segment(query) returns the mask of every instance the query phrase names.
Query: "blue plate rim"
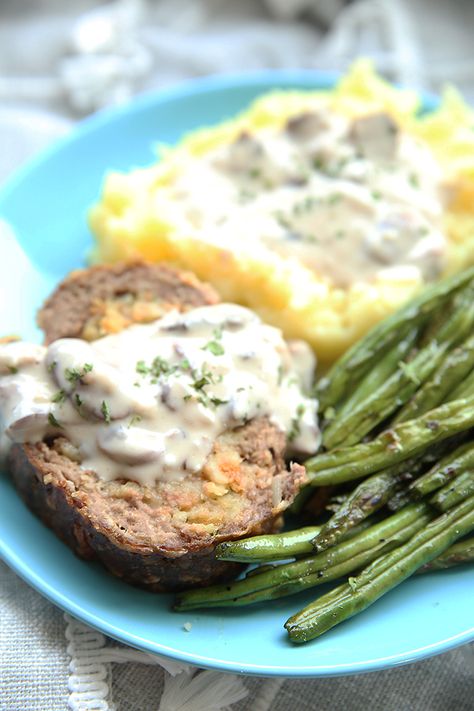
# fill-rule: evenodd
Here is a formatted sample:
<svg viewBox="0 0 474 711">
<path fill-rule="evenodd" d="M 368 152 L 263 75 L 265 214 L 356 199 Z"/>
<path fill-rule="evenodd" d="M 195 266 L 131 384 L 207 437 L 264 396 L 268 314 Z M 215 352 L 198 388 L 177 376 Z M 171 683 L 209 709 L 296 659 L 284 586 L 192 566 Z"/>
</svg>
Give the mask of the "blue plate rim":
<svg viewBox="0 0 474 711">
<path fill-rule="evenodd" d="M 400 654 L 381 657 L 371 660 L 338 665 L 300 665 L 298 669 L 281 665 L 254 665 L 247 662 L 229 662 L 216 658 L 188 653 L 167 645 L 157 644 L 110 624 L 69 599 L 53 588 L 30 567 L 22 562 L 12 549 L 0 540 L 0 557 L 24 580 L 50 601 L 74 617 L 117 640 L 142 651 L 169 658 L 196 666 L 231 673 L 243 673 L 251 676 L 304 678 L 317 676 L 326 677 L 349 675 L 372 672 L 413 663 L 444 652 L 474 640 L 474 627 L 456 635 L 451 636 L 432 644 L 412 649 Z"/>
<path fill-rule="evenodd" d="M 330 88 L 341 75 L 337 72 L 302 69 L 282 69 L 266 70 L 206 75 L 184 80 L 165 87 L 143 92 L 136 95 L 127 103 L 101 109 L 75 123 L 66 134 L 53 140 L 51 144 L 37 152 L 0 184 L 0 204 L 26 175 L 38 165 L 61 150 L 79 136 L 83 137 L 107 123 L 110 119 L 115 119 L 123 115 L 132 115 L 152 106 L 156 106 L 171 100 L 184 98 L 204 92 L 217 92 L 225 89 L 253 85 L 282 82 L 282 88 L 290 88 L 292 83 L 305 83 L 308 90 Z M 436 101 L 436 97 L 429 97 L 428 102 Z"/>
<path fill-rule="evenodd" d="M 102 109 L 79 121 L 63 136 L 53 140 L 52 144 L 40 150 L 9 176 L 0 186 L 0 204 L 27 174 L 50 156 L 54 155 L 75 140 L 79 135 L 82 137 L 106 124 L 111 119 L 115 119 L 123 115 L 131 116 L 151 106 L 156 106 L 171 100 L 184 98 L 205 92 L 217 92 L 224 89 L 254 86 L 271 83 L 277 85 L 281 83 L 281 88 L 289 89 L 294 84 L 305 85 L 304 90 L 330 89 L 342 74 L 337 71 L 289 68 L 287 69 L 271 69 L 221 74 L 213 74 L 192 78 L 158 89 L 144 92 L 137 95 L 129 102 L 122 105 Z M 433 110 L 439 102 L 439 97 L 427 91 L 419 91 L 422 109 Z"/>
</svg>

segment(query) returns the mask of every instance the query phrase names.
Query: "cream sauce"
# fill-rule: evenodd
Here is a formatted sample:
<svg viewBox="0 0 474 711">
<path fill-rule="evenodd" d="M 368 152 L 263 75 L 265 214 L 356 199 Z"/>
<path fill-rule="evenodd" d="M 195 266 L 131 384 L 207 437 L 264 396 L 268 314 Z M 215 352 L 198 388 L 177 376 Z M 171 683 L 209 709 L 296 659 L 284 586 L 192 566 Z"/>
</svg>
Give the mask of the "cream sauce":
<svg viewBox="0 0 474 711">
<path fill-rule="evenodd" d="M 244 244 L 250 247 L 258 240 L 261 245 L 288 258 L 295 259 L 337 285 L 348 288 L 353 282 L 370 280 L 379 275 L 401 276 L 404 268 L 429 280 L 437 277 L 445 266 L 446 242 L 441 226 L 445 197 L 441 169 L 427 146 L 399 128 L 388 115 L 381 113 L 350 120 L 321 106 L 318 110 L 290 119 L 284 128 L 241 134 L 232 144 L 219 147 L 188 164 L 175 180 L 171 189 L 177 218 L 202 239 L 234 249 Z"/>
<path fill-rule="evenodd" d="M 64 435 L 78 448 L 82 467 L 96 471 L 101 479 L 127 478 L 151 485 L 155 480 L 181 479 L 187 472 L 197 472 L 202 468 L 218 436 L 226 430 L 237 428 L 256 417 L 266 416 L 287 435 L 290 451 L 311 454 L 318 448 L 320 437 L 317 421 L 317 401 L 306 394 L 312 383 L 316 360 L 304 342 L 284 342 L 280 330 L 263 324 L 253 312 L 231 303 L 197 308 L 183 314 L 173 311 L 154 323 L 134 326 L 91 343 L 76 339 L 61 339 L 46 347 L 19 342 L 0 346 L 0 429 L 4 454 L 12 442 L 37 442 L 54 435 Z"/>
</svg>

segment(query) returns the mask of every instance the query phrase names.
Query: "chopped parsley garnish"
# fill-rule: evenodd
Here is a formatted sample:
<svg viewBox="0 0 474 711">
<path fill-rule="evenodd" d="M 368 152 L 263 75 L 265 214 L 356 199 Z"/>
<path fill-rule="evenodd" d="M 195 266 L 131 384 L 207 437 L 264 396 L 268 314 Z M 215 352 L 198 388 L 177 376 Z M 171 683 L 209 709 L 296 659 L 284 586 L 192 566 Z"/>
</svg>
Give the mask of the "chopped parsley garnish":
<svg viewBox="0 0 474 711">
<path fill-rule="evenodd" d="M 74 369 L 66 368 L 65 373 L 66 381 L 67 379 L 70 383 L 75 382 L 81 378 L 81 372 L 76 369 Z"/>
<path fill-rule="evenodd" d="M 210 371 L 203 366 L 202 372 L 198 373 L 196 370 L 192 370 L 192 376 L 196 379 L 191 383 L 191 387 L 196 391 L 196 395 L 190 394 L 183 396 L 183 400 L 186 402 L 194 398 L 198 402 L 204 406 L 209 408 L 211 404 L 216 407 L 220 405 L 227 404 L 228 400 L 223 400 L 217 397 L 211 397 L 204 389 L 206 386 L 215 384 L 221 382 L 223 378 L 223 375 L 216 376 Z"/>
<path fill-rule="evenodd" d="M 205 369 L 205 366 L 203 366 L 202 371 L 199 378 L 199 374 L 194 370 L 192 374 L 195 380 L 191 385 L 192 388 L 196 390 L 201 390 L 207 385 L 214 384 L 217 382 L 221 382 L 223 376 L 220 376 L 216 379 L 212 372 Z"/>
<path fill-rule="evenodd" d="M 254 179 L 258 179 L 261 175 L 261 169 L 255 167 L 251 169 L 250 169 L 248 173 L 249 177 Z"/>
<path fill-rule="evenodd" d="M 48 421 L 51 426 L 58 428 L 62 428 L 62 427 L 52 412 L 49 412 L 48 417 Z"/>
<path fill-rule="evenodd" d="M 101 412 L 103 416 L 104 420 L 107 424 L 110 424 L 111 419 L 110 410 L 108 403 L 104 400 L 101 405 Z"/>
<path fill-rule="evenodd" d="M 340 172 L 348 163 L 350 159 L 346 156 L 347 157 L 341 157 L 337 162 L 337 163 L 334 168 L 334 174 L 336 174 Z"/>
<path fill-rule="evenodd" d="M 152 378 L 151 382 L 155 384 L 160 376 L 168 376 L 173 374 L 180 370 L 188 370 L 192 367 L 187 359 L 183 359 L 178 365 L 171 365 L 170 363 L 160 356 L 156 356 L 149 367 L 143 360 L 138 361 L 136 365 L 136 372 L 144 376 L 148 374 Z M 139 386 L 138 382 L 133 385 Z"/>
<path fill-rule="evenodd" d="M 66 397 L 66 393 L 62 389 L 55 393 L 55 394 L 52 398 L 52 402 L 55 403 L 62 403 L 65 401 Z"/>
<path fill-rule="evenodd" d="M 134 414 L 131 418 L 129 422 L 128 427 L 129 428 L 139 423 L 141 420 L 142 419 L 140 415 Z"/>
<path fill-rule="evenodd" d="M 322 157 L 316 155 L 313 159 L 313 168 L 316 170 L 323 171 L 325 166 L 325 163 Z"/>
<path fill-rule="evenodd" d="M 382 196 L 381 192 L 377 190 L 373 190 L 372 193 L 372 198 L 375 200 L 380 200 Z"/>
<path fill-rule="evenodd" d="M 216 407 L 221 405 L 228 404 L 229 401 L 228 400 L 224 400 L 217 398 L 210 398 L 211 403 Z"/>
<path fill-rule="evenodd" d="M 78 393 L 74 393 L 74 402 L 78 413 L 82 418 L 87 420 L 88 419 L 86 415 L 83 411 L 82 409 L 83 401 L 81 397 L 80 397 Z"/>
<path fill-rule="evenodd" d="M 47 369 L 50 373 L 53 371 L 57 364 L 57 362 L 58 361 L 54 360 L 48 365 Z"/>
<path fill-rule="evenodd" d="M 190 394 L 183 396 L 183 400 L 187 402 L 195 397 L 196 400 L 205 407 L 209 407 L 211 404 L 216 407 L 223 405 L 228 404 L 229 400 L 225 400 L 215 397 L 208 397 L 208 396 L 203 389 L 197 391 L 199 393 L 194 396 Z"/>
<path fill-rule="evenodd" d="M 343 239 L 344 238 L 346 234 L 344 230 L 339 230 L 337 231 L 336 231 L 335 235 L 334 235 L 337 240 Z"/>
<path fill-rule="evenodd" d="M 83 378 L 85 375 L 93 370 L 93 365 L 89 363 L 85 363 L 82 370 L 74 368 L 65 368 L 65 376 L 66 380 L 72 383 L 75 383 Z"/>
<path fill-rule="evenodd" d="M 11 375 L 12 373 L 13 375 L 18 373 L 18 368 L 13 366 L 8 366 L 8 369 Z"/>
<path fill-rule="evenodd" d="M 316 156 L 313 160 L 313 168 L 316 170 L 324 173 L 328 176 L 333 178 L 338 177 L 341 171 L 349 161 L 349 157 L 342 157 L 335 162 L 327 162 L 320 156 Z"/>
<path fill-rule="evenodd" d="M 169 374 L 177 369 L 177 366 L 171 366 L 166 360 L 159 356 L 154 358 L 150 371 L 153 377 L 157 378 L 163 375 Z"/>
<path fill-rule="evenodd" d="M 310 169 L 306 162 L 297 159 L 295 167 L 298 174 L 294 179 L 296 182 L 296 184 L 304 184 L 308 182 L 311 176 Z"/>
<path fill-rule="evenodd" d="M 296 417 L 293 418 L 291 427 L 290 431 L 288 435 L 288 439 L 290 442 L 297 438 L 301 431 L 301 419 L 304 414 L 305 410 L 305 406 L 301 402 L 298 406 L 296 410 Z"/>
<path fill-rule="evenodd" d="M 218 356 L 223 355 L 225 351 L 223 346 L 222 345 L 222 344 L 215 340 L 212 340 L 207 343 L 202 349 L 203 350 L 207 350 L 213 354 L 213 355 Z"/>
<path fill-rule="evenodd" d="M 327 199 L 327 203 L 330 205 L 333 205 L 337 203 L 341 200 L 342 196 L 338 193 L 334 193 L 330 195 L 329 195 Z"/>
<path fill-rule="evenodd" d="M 202 376 L 202 377 L 194 381 L 192 384 L 193 389 L 197 390 L 201 390 L 207 385 L 211 383 L 211 381 L 208 377 L 204 376 Z"/>
<path fill-rule="evenodd" d="M 278 385 L 281 385 L 282 383 L 285 372 L 284 368 L 282 364 L 281 363 L 278 367 L 278 374 L 277 381 Z"/>
<path fill-rule="evenodd" d="M 311 210 L 314 206 L 318 204 L 319 200 L 315 196 L 307 195 L 302 201 L 294 203 L 292 210 L 294 215 L 300 215 Z"/>
<path fill-rule="evenodd" d="M 136 372 L 140 373 L 140 374 L 144 375 L 148 374 L 150 370 L 143 360 L 141 360 L 137 362 L 136 367 Z"/>
<path fill-rule="evenodd" d="M 238 198 L 240 202 L 246 202 L 256 197 L 255 193 L 245 188 L 244 188 L 240 190 Z"/>
<path fill-rule="evenodd" d="M 281 211 L 277 211 L 273 214 L 276 220 L 281 227 L 285 229 L 290 229 L 291 225 L 287 218 L 285 216 Z"/>
<path fill-rule="evenodd" d="M 409 181 L 410 185 L 414 188 L 419 188 L 419 180 L 418 176 L 414 173 L 410 173 L 409 177 Z"/>
</svg>

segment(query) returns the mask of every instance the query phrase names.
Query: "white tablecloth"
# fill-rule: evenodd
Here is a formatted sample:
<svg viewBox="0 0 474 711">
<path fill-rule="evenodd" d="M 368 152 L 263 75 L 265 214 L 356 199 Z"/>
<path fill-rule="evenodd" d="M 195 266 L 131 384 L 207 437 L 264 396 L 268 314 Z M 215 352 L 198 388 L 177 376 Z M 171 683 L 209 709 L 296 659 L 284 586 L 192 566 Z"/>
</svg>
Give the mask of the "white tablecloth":
<svg viewBox="0 0 474 711">
<path fill-rule="evenodd" d="M 137 93 L 200 74 L 279 66 L 342 69 L 358 54 L 370 55 L 390 78 L 419 88 L 438 89 L 445 80 L 453 80 L 474 100 L 474 62 L 471 51 L 474 4 L 466 0 L 362 0 L 348 4 L 341 0 L 245 0 L 233 3 L 216 0 L 116 0 L 103 7 L 90 0 L 19 0 L 3 0 L 0 6 L 0 181 L 42 146 L 69 130 L 80 117 L 102 106 L 122 102 Z M 471 711 L 474 707 L 474 654 L 470 646 L 406 667 L 360 676 L 320 680 L 240 679 L 212 672 L 197 673 L 126 648 L 72 620 L 42 598 L 0 562 L 0 711 L 58 711 L 63 709 L 137 711 L 209 711 L 231 705 L 234 711 L 340 710 L 381 709 L 385 711 Z"/>
</svg>

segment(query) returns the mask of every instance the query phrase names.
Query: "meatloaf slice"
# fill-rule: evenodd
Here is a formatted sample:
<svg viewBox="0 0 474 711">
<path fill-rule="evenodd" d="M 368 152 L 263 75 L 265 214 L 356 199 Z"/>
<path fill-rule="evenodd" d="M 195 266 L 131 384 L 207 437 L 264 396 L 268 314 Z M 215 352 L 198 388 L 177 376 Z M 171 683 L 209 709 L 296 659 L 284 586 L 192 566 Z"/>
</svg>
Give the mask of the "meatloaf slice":
<svg viewBox="0 0 474 711">
<path fill-rule="evenodd" d="M 281 521 L 281 512 L 293 499 L 305 478 L 304 468 L 294 463 L 287 472 L 284 460 L 286 437 L 265 417 L 220 435 L 201 472 L 187 473 L 181 481 L 158 481 L 151 487 L 127 480 L 104 481 L 93 471 L 81 468 L 77 450 L 63 437 L 37 444 L 15 444 L 9 454 L 9 466 L 15 485 L 28 506 L 80 556 L 101 561 L 109 571 L 128 582 L 156 591 L 171 591 L 220 581 L 234 577 L 241 568 L 239 564 L 220 561 L 214 557 L 214 547 L 219 542 L 276 530 Z M 125 325 L 143 318 L 142 305 L 152 305 L 158 316 L 171 307 L 183 309 L 217 302 L 217 297 L 212 290 L 192 276 L 162 265 L 120 265 L 93 268 L 74 273 L 61 284 L 40 312 L 39 321 L 45 330 L 47 342 L 62 337 L 95 337 L 109 332 L 111 315 L 113 331 L 122 317 Z"/>
<path fill-rule="evenodd" d="M 279 514 L 293 499 L 304 477 L 304 468 L 294 464 L 287 473 L 282 455 L 285 445 L 285 436 L 265 419 L 253 421 L 241 428 L 220 437 L 201 472 L 177 482 L 157 482 L 152 488 L 127 480 L 101 481 L 94 472 L 81 469 L 71 458 L 70 445 L 64 440 L 34 445 L 14 445 L 11 451 L 9 465 L 16 487 L 29 507 L 81 557 L 100 560 L 110 572 L 130 583 L 155 591 L 171 591 L 219 581 L 235 576 L 241 565 L 217 560 L 214 555 L 215 545 L 222 541 L 273 531 L 279 524 Z"/>
<path fill-rule="evenodd" d="M 141 262 L 122 263 L 111 265 L 100 265 L 72 272 L 57 288 L 38 313 L 38 324 L 44 332 L 46 345 L 62 337 L 81 338 L 91 341 L 105 335 L 118 332 L 134 323 L 145 323 L 161 318 L 168 310 L 176 308 L 182 311 L 199 306 L 218 303 L 218 296 L 210 286 L 201 282 L 191 273 L 177 270 L 167 265 Z"/>
</svg>

